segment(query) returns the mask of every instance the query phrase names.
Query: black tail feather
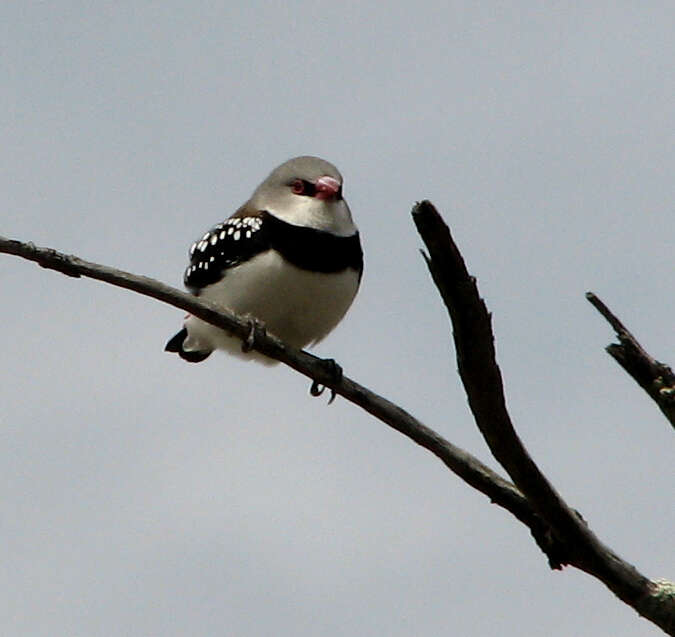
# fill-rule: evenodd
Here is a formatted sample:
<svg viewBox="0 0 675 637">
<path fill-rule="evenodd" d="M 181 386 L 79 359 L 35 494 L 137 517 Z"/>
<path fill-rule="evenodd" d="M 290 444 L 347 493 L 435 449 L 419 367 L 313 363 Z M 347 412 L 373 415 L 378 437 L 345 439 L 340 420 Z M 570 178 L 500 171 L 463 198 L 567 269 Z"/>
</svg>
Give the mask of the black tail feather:
<svg viewBox="0 0 675 637">
<path fill-rule="evenodd" d="M 189 362 L 196 363 L 203 361 L 213 352 L 209 351 L 187 351 L 183 349 L 183 344 L 187 336 L 187 331 L 185 327 L 168 341 L 164 349 L 169 352 L 178 353 L 181 358 Z"/>
</svg>

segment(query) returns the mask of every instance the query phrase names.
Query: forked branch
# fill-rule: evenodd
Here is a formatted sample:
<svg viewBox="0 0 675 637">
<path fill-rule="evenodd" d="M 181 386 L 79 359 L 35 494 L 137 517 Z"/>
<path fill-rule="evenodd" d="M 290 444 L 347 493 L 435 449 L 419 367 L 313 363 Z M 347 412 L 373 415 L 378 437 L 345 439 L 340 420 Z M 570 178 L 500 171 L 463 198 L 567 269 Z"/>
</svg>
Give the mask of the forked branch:
<svg viewBox="0 0 675 637">
<path fill-rule="evenodd" d="M 614 553 L 596 537 L 578 512 L 569 507 L 533 461 L 516 433 L 507 410 L 501 375 L 496 359 L 490 314 L 478 292 L 475 279 L 470 274 L 446 224 L 430 202 L 424 201 L 413 207 L 413 220 L 430 253 L 424 257 L 450 315 L 459 371 L 474 418 L 493 455 L 504 468 L 541 518 L 549 524 L 556 538 L 565 549 L 562 558 L 563 564 L 570 564 L 598 578 L 621 599 L 670 633 L 675 633 L 675 598 L 661 607 L 663 614 L 658 620 L 652 615 L 654 598 L 663 594 L 663 583 L 654 583 Z"/>
<path fill-rule="evenodd" d="M 453 472 L 526 525 L 554 569 L 570 564 L 600 579 L 620 598 L 644 617 L 664 629 L 668 634 L 675 635 L 675 586 L 667 581 L 651 581 L 601 543 L 587 526 L 579 514 L 568 506 L 531 459 L 515 432 L 506 408 L 500 371 L 496 362 L 490 317 L 447 227 L 433 206 L 426 201 L 414 206 L 413 217 L 429 252 L 425 258 L 435 282 L 448 308 L 452 322 L 459 369 L 475 419 L 493 454 L 511 476 L 515 486 L 467 452 L 455 446 L 401 408 L 345 376 L 337 377 L 323 361 L 307 353 L 292 349 L 254 324 L 253 349 L 282 362 L 314 381 L 326 386 L 433 453 Z M 50 249 L 0 237 L 0 253 L 13 254 L 73 277 L 83 276 L 99 280 L 149 296 L 186 311 L 245 340 L 252 329 L 251 322 L 227 312 L 220 307 L 152 279 L 94 263 Z"/>
</svg>

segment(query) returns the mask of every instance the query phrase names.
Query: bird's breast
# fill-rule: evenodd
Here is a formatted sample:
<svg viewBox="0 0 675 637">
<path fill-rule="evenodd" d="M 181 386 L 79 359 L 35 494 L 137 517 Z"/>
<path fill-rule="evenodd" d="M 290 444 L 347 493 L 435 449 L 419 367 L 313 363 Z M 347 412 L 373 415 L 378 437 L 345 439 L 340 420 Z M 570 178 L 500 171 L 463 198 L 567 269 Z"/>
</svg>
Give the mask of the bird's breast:
<svg viewBox="0 0 675 637">
<path fill-rule="evenodd" d="M 238 314 L 250 314 L 265 323 L 267 330 L 294 347 L 303 347 L 323 339 L 338 323 L 350 307 L 359 286 L 359 274 L 354 268 L 346 268 L 338 272 L 316 272 L 300 268 L 290 263 L 275 250 L 268 250 L 237 266 L 226 271 L 222 280 L 203 289 L 199 295 L 220 304 Z"/>
</svg>

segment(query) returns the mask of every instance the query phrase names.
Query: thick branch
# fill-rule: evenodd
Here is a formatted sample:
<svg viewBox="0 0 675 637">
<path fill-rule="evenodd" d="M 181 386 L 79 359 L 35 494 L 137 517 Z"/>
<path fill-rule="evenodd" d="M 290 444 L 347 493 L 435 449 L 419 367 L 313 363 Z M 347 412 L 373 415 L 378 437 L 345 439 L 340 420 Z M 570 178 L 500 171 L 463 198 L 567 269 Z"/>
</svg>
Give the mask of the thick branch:
<svg viewBox="0 0 675 637">
<path fill-rule="evenodd" d="M 656 403 L 671 424 L 675 429 L 675 375 L 670 367 L 658 361 L 646 352 L 634 336 L 599 298 L 593 292 L 587 292 L 586 298 L 610 324 L 616 333 L 619 343 L 613 343 L 607 346 L 606 350 Z"/>
<path fill-rule="evenodd" d="M 413 208 L 413 218 L 429 252 L 425 258 L 434 281 L 440 292 L 451 318 L 459 372 L 476 422 L 493 455 L 507 471 L 520 491 L 526 496 L 539 515 L 550 524 L 554 534 L 567 550 L 562 560 L 593 575 L 602 581 L 621 599 L 666 630 L 675 631 L 675 603 L 659 606 L 663 614 L 657 618 L 653 616 L 653 597 L 656 585 L 601 543 L 578 514 L 569 507 L 536 465 L 516 433 L 506 407 L 501 374 L 496 359 L 490 315 L 478 292 L 475 279 L 469 275 L 463 259 L 444 221 L 430 202 L 424 200 Z"/>
</svg>

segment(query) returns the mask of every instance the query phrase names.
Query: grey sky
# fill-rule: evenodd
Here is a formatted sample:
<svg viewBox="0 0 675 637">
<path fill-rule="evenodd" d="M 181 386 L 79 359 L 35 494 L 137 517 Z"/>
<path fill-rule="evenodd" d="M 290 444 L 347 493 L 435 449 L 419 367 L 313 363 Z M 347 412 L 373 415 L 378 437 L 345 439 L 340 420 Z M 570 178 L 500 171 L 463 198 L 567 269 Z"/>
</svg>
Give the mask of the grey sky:
<svg viewBox="0 0 675 637">
<path fill-rule="evenodd" d="M 675 6 L 672 2 L 352 3 L 81 3 L 5 3 L 0 10 L 0 190 L 3 194 L 0 232 L 179 284 L 189 243 L 240 205 L 270 169 L 295 154 L 317 154 L 336 164 L 345 177 L 345 193 L 361 231 L 367 260 L 362 290 L 343 324 L 315 351 L 337 359 L 349 375 L 402 405 L 446 437 L 494 465 L 472 422 L 456 374 L 446 315 L 422 263 L 409 211 L 415 199 L 431 198 L 445 215 L 491 310 L 512 415 L 528 448 L 559 489 L 609 545 L 651 577 L 675 577 L 672 432 L 655 407 L 602 351 L 612 333 L 582 297 L 591 288 L 614 309 L 654 355 L 675 364 L 673 272 L 675 139 Z M 662 634 L 577 570 L 552 573 L 525 529 L 453 476 L 431 456 L 339 398 L 331 408 L 307 395 L 308 382 L 284 367 L 268 369 L 219 355 L 193 367 L 161 351 L 181 323 L 180 311 L 92 281 L 76 281 L 2 255 L 3 364 L 0 370 L 0 548 L 0 634 L 25 636 L 278 635 L 646 636 Z"/>
</svg>

